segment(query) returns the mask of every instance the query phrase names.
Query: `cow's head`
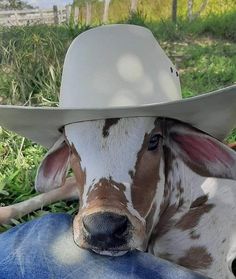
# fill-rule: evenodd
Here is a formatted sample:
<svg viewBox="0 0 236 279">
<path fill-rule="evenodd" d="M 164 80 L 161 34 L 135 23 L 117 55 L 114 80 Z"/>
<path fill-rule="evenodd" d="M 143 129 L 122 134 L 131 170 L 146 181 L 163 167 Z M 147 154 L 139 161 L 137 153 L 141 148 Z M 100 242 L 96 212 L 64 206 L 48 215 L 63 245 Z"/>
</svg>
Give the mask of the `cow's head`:
<svg viewBox="0 0 236 279">
<path fill-rule="evenodd" d="M 150 117 L 138 117 L 134 118 L 110 119 L 75 123 L 65 126 L 64 134 L 47 154 L 39 169 L 36 181 L 36 189 L 44 192 L 61 185 L 70 165 L 77 181 L 80 203 L 79 213 L 75 216 L 73 225 L 75 241 L 80 247 L 93 250 L 101 254 L 118 255 L 135 248 L 145 249 L 149 237 L 153 228 L 157 222 L 163 200 L 168 173 L 169 159 L 170 153 L 175 156 L 179 156 L 195 170 L 204 176 L 210 176 L 236 178 L 236 174 L 232 172 L 232 166 L 236 161 L 229 149 L 216 140 L 186 124 L 169 119 L 157 119 Z"/>
</svg>

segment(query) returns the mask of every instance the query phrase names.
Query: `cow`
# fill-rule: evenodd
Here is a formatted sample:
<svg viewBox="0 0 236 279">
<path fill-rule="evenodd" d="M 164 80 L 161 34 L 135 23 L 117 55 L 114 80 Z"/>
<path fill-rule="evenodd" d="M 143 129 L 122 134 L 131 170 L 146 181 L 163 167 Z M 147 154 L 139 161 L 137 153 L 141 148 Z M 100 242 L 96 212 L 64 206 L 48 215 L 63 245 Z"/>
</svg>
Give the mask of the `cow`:
<svg viewBox="0 0 236 279">
<path fill-rule="evenodd" d="M 119 256 L 131 250 L 138 249 L 173 262 L 211 278 L 235 278 L 232 267 L 235 263 L 236 251 L 236 153 L 230 148 L 210 135 L 186 123 L 174 119 L 158 117 L 130 117 L 78 122 L 66 125 L 60 138 L 48 152 L 40 164 L 35 182 L 36 190 L 42 194 L 21 203 L 0 208 L 0 223 L 8 223 L 11 219 L 20 217 L 44 205 L 63 199 L 79 199 L 79 210 L 73 221 L 73 234 L 76 245 L 103 255 Z M 66 178 L 71 167 L 74 177 Z"/>
</svg>

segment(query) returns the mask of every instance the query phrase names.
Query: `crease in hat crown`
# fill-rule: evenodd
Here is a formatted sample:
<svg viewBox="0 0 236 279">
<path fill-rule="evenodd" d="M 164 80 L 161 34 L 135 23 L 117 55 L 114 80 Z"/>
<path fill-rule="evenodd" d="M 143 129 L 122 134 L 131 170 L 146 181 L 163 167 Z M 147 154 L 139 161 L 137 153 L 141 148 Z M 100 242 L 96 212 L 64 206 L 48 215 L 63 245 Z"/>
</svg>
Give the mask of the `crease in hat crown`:
<svg viewBox="0 0 236 279">
<path fill-rule="evenodd" d="M 140 106 L 155 103 L 163 103 L 181 99 L 181 92 L 180 83 L 176 68 L 161 48 L 152 33 L 147 29 L 143 27 L 132 25 L 115 24 L 115 25 L 102 26 L 85 32 L 78 36 L 72 43 L 67 52 L 64 64 L 63 71 L 60 95 L 60 107 L 65 108 L 106 108 L 130 106 Z"/>
</svg>

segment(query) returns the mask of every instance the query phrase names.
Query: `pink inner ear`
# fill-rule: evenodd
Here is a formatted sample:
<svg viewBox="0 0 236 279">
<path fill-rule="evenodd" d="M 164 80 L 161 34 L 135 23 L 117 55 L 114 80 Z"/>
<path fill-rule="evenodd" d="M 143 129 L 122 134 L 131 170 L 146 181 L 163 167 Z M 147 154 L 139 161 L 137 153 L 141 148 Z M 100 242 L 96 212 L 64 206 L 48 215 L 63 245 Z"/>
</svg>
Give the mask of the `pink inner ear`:
<svg viewBox="0 0 236 279">
<path fill-rule="evenodd" d="M 48 155 L 44 163 L 43 169 L 43 173 L 45 177 L 51 176 L 55 177 L 57 174 L 57 173 L 61 171 L 65 165 L 66 161 L 68 160 L 69 154 L 69 150 L 68 146 L 64 143 L 62 147 Z"/>
<path fill-rule="evenodd" d="M 191 159 L 198 163 L 204 162 L 205 161 L 216 162 L 218 161 L 229 164 L 233 164 L 234 163 L 234 159 L 230 156 L 229 152 L 222 147 L 220 143 L 215 142 L 209 138 L 201 136 L 195 135 L 186 135 L 188 134 L 182 135 L 176 134 L 172 136 L 174 139 L 178 144 L 187 154 Z"/>
</svg>

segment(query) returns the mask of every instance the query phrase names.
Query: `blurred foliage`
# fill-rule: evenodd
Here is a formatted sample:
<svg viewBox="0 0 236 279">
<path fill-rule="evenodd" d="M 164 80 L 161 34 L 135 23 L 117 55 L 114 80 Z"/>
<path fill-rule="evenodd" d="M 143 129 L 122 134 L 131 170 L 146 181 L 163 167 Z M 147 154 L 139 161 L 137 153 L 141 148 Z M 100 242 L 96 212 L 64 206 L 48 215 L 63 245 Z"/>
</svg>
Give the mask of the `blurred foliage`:
<svg viewBox="0 0 236 279">
<path fill-rule="evenodd" d="M 223 15 L 213 15 L 206 17 L 197 19 L 191 22 L 186 19 L 180 19 L 177 24 L 175 24 L 169 20 L 163 20 L 159 22 L 151 21 L 145 22 L 152 31 L 160 37 L 165 40 L 180 41 L 184 41 L 187 37 L 194 38 L 205 36 L 209 36 L 211 38 L 215 38 L 229 41 L 236 42 L 236 9 Z"/>
<path fill-rule="evenodd" d="M 28 9 L 32 9 L 33 7 L 33 6 L 27 3 L 25 2 L 27 1 L 15 0 L 0 0 L 0 10 L 10 10 L 12 9 L 17 10 Z"/>
<path fill-rule="evenodd" d="M 141 13 L 146 15 L 148 21 L 159 21 L 169 19 L 171 18 L 172 4 L 172 0 L 138 0 L 138 11 Z M 214 15 L 223 15 L 233 10 L 236 10 L 236 4 L 235 0 L 209 0 L 207 5 L 201 14 L 201 17 L 206 17 Z M 109 22 L 115 22 L 123 20 L 129 16 L 130 8 L 130 0 L 111 0 L 109 7 Z M 90 0 L 84 1 L 78 0 L 74 0 L 73 6 L 79 6 L 81 11 L 80 17 L 80 21 L 85 21 L 86 9 L 86 2 L 90 2 L 92 5 L 92 24 L 97 24 L 101 23 L 104 6 L 104 1 L 96 1 Z M 188 0 L 178 0 L 177 10 L 178 18 L 183 20 L 187 18 L 188 4 Z M 193 7 L 193 14 L 198 12 L 202 4 L 203 0 L 195 0 Z"/>
</svg>

